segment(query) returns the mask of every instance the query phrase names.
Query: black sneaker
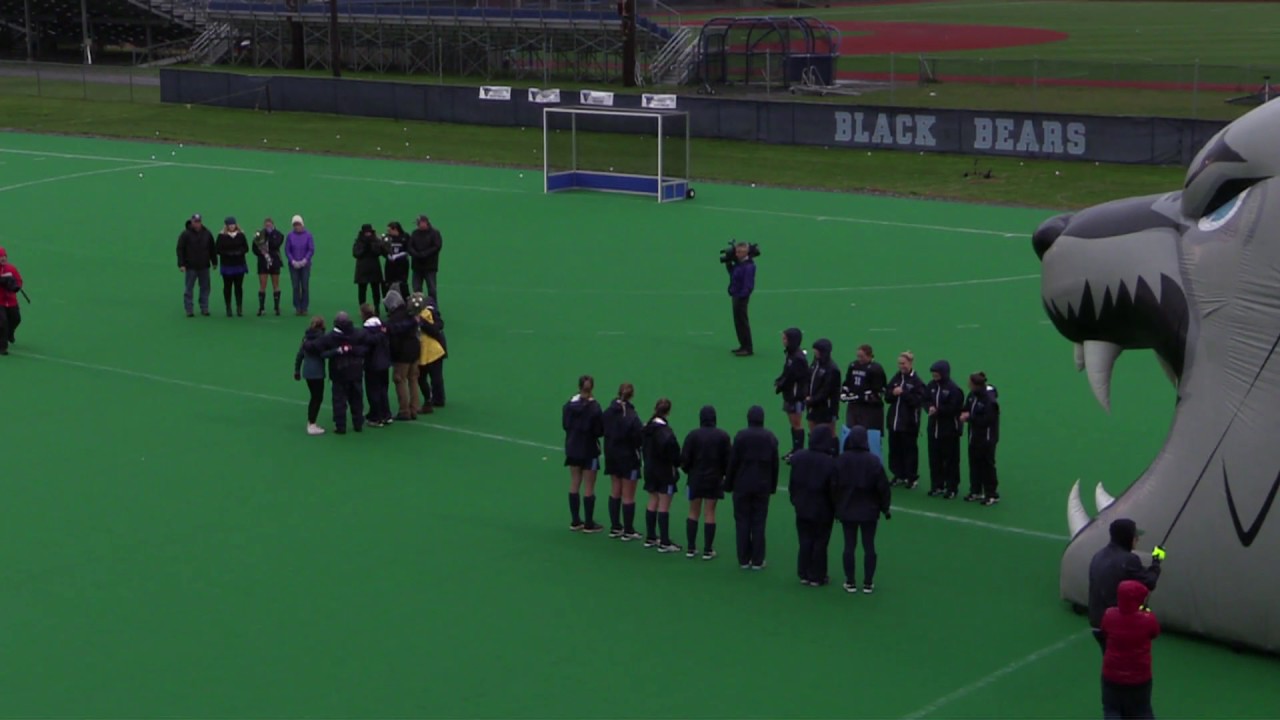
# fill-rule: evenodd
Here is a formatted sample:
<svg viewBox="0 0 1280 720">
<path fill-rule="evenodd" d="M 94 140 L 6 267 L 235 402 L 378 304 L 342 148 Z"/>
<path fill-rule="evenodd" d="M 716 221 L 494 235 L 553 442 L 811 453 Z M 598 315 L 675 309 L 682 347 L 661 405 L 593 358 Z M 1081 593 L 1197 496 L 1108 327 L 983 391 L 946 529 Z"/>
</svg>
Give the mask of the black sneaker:
<svg viewBox="0 0 1280 720">
<path fill-rule="evenodd" d="M 987 498 L 980 503 L 985 506 L 989 506 L 994 505 L 1000 502 L 1000 498 L 998 494 Z"/>
<path fill-rule="evenodd" d="M 947 500 L 953 500 L 956 496 L 956 492 L 947 491 L 941 495 L 942 499 Z"/>
<path fill-rule="evenodd" d="M 660 543 L 657 546 L 657 551 L 664 554 L 673 553 L 677 553 L 681 550 L 680 546 L 673 543 L 668 543 L 664 544 Z"/>
<path fill-rule="evenodd" d="M 658 540 L 655 538 L 645 538 L 642 547 L 648 549 L 653 548 L 658 546 Z"/>
<path fill-rule="evenodd" d="M 209 317 L 211 313 L 207 310 L 201 310 L 201 315 L 205 317 Z"/>
<path fill-rule="evenodd" d="M 588 525 L 583 525 L 582 532 L 586 534 L 593 534 L 601 532 L 604 529 L 602 525 L 594 522 Z"/>
<path fill-rule="evenodd" d="M 686 558 L 692 559 L 697 556 L 697 550 L 695 546 L 690 546 L 685 552 Z"/>
<path fill-rule="evenodd" d="M 629 542 L 643 539 L 643 535 L 633 530 L 629 531 L 624 530 L 619 539 L 623 542 Z"/>
<path fill-rule="evenodd" d="M 855 583 L 846 582 L 843 586 L 845 591 L 848 593 L 857 593 L 857 587 Z"/>
<path fill-rule="evenodd" d="M 346 430 L 345 428 L 337 428 L 334 432 L 338 435 L 345 435 L 347 431 Z"/>
<path fill-rule="evenodd" d="M 782 460 L 784 463 L 789 465 L 795 452 L 788 452 L 783 456 Z"/>
<path fill-rule="evenodd" d="M 354 429 L 353 427 L 355 433 L 361 433 L 363 430 L 363 425 L 359 425 L 361 426 L 354 426 Z"/>
<path fill-rule="evenodd" d="M 874 584 L 864 584 L 861 591 L 865 594 L 872 594 L 874 591 Z"/>
<path fill-rule="evenodd" d="M 738 357 L 746 357 L 753 356 L 753 351 L 744 349 L 742 350 L 736 350 L 733 354 Z"/>
<path fill-rule="evenodd" d="M 187 312 L 185 317 L 192 318 L 195 316 L 194 313 L 195 312 Z"/>
<path fill-rule="evenodd" d="M 584 524 L 580 521 L 572 521 L 569 529 L 574 532 L 579 532 L 584 528 Z"/>
<path fill-rule="evenodd" d="M 914 490 L 918 485 L 918 480 L 909 480 L 904 482 L 906 489 L 910 490 Z"/>
<path fill-rule="evenodd" d="M 702 555 L 702 560 L 709 561 L 715 558 L 718 554 L 713 550 L 705 550 Z"/>
<path fill-rule="evenodd" d="M 943 491 L 939 489 L 931 489 L 928 494 L 928 497 L 937 497 L 943 495 Z"/>
<path fill-rule="evenodd" d="M 622 537 L 624 533 L 621 528 L 614 527 L 609 530 L 608 537 L 612 539 L 617 539 Z"/>
<path fill-rule="evenodd" d="M 902 484 L 902 481 L 896 477 L 891 478 L 889 483 L 891 487 L 896 487 Z"/>
<path fill-rule="evenodd" d="M 257 316 L 260 317 L 264 316 L 266 311 L 265 312 L 265 308 L 260 308 L 258 311 Z"/>
<path fill-rule="evenodd" d="M 983 502 L 984 500 L 983 496 L 970 493 L 964 497 L 964 502 Z"/>
</svg>

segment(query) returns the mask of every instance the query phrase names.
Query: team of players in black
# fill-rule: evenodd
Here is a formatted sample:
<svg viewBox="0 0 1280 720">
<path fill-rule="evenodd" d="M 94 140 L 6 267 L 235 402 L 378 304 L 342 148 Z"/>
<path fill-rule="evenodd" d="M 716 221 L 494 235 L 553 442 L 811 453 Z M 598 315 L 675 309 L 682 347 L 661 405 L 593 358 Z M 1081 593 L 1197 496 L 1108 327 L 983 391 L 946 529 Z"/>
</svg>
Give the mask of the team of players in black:
<svg viewBox="0 0 1280 720">
<path fill-rule="evenodd" d="M 603 439 L 604 471 L 611 479 L 609 536 L 669 554 L 682 550 L 670 539 L 670 509 L 681 471 L 687 476 L 686 558 L 698 557 L 699 524 L 704 532 L 702 559 L 715 559 L 716 505 L 726 492 L 733 493 L 738 562 L 743 569 L 760 570 L 766 566 L 765 532 L 770 496 L 776 492 L 781 463 L 791 464 L 789 489 L 799 540 L 798 575 L 804 585 L 827 585 L 827 548 L 835 520 L 840 520 L 845 540 L 843 560 L 846 592 L 857 592 L 855 555 L 859 537 L 864 549 L 863 593 L 873 592 L 876 567 L 875 535 L 879 516 L 890 519 L 890 485 L 914 489 L 918 483 L 918 439 L 921 415 L 926 413 L 932 496 L 953 499 L 958 492 L 960 443 L 963 425 L 969 425 L 970 494 L 964 499 L 990 505 L 999 501 L 994 454 L 999 434 L 998 395 L 982 372 L 971 375 L 968 397 L 950 378 L 950 366 L 944 359 L 931 366 L 932 381 L 926 384 L 914 371 L 910 352 L 899 355 L 897 374 L 889 380 L 868 345 L 863 345 L 842 379 L 828 339 L 817 340 L 813 364 L 809 364 L 798 328 L 784 331 L 785 363 L 775 385 L 791 424 L 792 448 L 781 459 L 777 437 L 764 427 L 764 409 L 756 405 L 747 412 L 747 427 L 732 438 L 718 426 L 715 408 L 707 405 L 700 410 L 700 425 L 679 442 L 668 421 L 672 402 L 660 398 L 648 423 L 643 423 L 633 405 L 634 387 L 625 383 L 606 410 L 594 399 L 594 378 L 581 376 L 577 393 L 563 406 L 562 423 L 566 434 L 565 465 L 570 468 L 570 530 L 593 534 L 605 529 L 594 520 L 595 490 Z M 635 528 L 635 493 L 642 476 L 648 498 L 643 535 Z M 891 482 L 879 458 L 879 433 L 889 431 Z M 842 401 L 849 405 L 839 442 L 834 429 Z M 803 420 L 808 420 L 810 446 L 805 450 Z"/>
</svg>

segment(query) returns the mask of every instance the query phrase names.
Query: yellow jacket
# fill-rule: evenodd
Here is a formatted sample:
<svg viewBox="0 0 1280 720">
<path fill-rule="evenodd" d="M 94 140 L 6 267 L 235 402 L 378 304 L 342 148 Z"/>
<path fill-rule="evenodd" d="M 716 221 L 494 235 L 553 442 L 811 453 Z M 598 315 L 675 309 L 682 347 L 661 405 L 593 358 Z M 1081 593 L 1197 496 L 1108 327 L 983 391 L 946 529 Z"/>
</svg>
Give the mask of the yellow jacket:
<svg viewBox="0 0 1280 720">
<path fill-rule="evenodd" d="M 424 366 L 432 363 L 444 357 L 445 351 L 442 345 L 436 340 L 424 332 L 420 334 L 420 360 L 419 364 Z M 424 308 L 419 317 L 428 323 L 434 324 L 434 318 L 430 308 Z"/>
</svg>

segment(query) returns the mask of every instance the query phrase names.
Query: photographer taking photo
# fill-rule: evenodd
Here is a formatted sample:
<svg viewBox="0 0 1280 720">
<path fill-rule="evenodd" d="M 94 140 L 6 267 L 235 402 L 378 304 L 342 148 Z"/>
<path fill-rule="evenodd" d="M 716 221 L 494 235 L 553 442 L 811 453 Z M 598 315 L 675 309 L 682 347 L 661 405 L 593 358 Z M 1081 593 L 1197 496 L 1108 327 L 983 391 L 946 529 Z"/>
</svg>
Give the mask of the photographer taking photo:
<svg viewBox="0 0 1280 720">
<path fill-rule="evenodd" d="M 753 259 L 760 254 L 758 247 L 754 244 L 730 241 L 731 249 L 722 250 L 720 261 L 725 265 L 730 277 L 728 292 L 732 300 L 734 323 L 739 345 L 732 353 L 739 357 L 753 356 L 753 345 L 748 313 L 749 299 L 754 289 L 755 279 L 755 265 Z"/>
</svg>

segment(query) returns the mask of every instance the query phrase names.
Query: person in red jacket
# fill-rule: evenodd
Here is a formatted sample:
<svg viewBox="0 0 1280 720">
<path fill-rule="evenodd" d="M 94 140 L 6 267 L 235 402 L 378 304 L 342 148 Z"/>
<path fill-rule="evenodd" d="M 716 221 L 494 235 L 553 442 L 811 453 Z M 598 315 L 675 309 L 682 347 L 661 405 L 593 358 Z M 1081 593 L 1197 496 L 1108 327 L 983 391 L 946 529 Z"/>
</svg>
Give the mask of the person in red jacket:
<svg viewBox="0 0 1280 720">
<path fill-rule="evenodd" d="M 0 355 L 8 355 L 8 346 L 15 341 L 15 332 L 21 321 L 17 295 L 23 284 L 22 278 L 17 268 L 8 262 L 7 250 L 0 248 Z"/>
<path fill-rule="evenodd" d="M 1141 581 L 1127 580 L 1120 583 L 1118 590 L 1118 607 L 1107 608 L 1100 629 L 1106 640 L 1102 676 L 1102 694 L 1104 718 L 1154 718 L 1151 700 L 1152 690 L 1152 670 L 1151 643 L 1160 633 L 1160 626 L 1155 615 L 1143 606 L 1150 592 Z"/>
</svg>

